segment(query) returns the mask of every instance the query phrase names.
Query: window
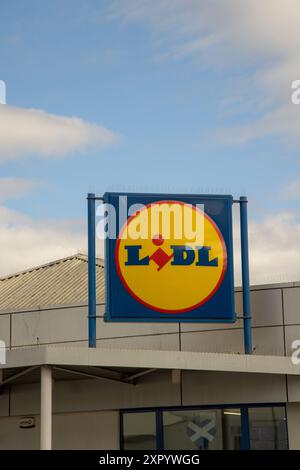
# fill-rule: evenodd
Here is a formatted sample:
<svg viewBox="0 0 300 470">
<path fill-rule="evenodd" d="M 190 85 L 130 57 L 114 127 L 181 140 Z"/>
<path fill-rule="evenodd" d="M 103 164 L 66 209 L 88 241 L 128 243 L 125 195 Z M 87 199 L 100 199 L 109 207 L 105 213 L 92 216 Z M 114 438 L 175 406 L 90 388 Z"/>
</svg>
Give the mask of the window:
<svg viewBox="0 0 300 470">
<path fill-rule="evenodd" d="M 207 410 L 179 410 L 167 411 L 163 413 L 163 424 L 164 450 L 208 450 L 237 449 L 241 449 L 241 413 L 239 409 L 230 409 L 218 410 L 211 409 Z"/>
<path fill-rule="evenodd" d="M 154 450 L 157 448 L 156 439 L 156 412 L 139 412 L 137 413 L 125 413 L 123 416 L 123 448 L 126 450 Z"/>
<path fill-rule="evenodd" d="M 273 406 L 245 405 L 230 407 L 223 406 L 219 407 L 196 407 L 134 411 L 122 412 L 122 449 L 127 450 L 226 450 L 251 449 L 287 449 L 288 445 L 285 407 L 280 405 Z"/>
<path fill-rule="evenodd" d="M 286 415 L 284 407 L 252 407 L 248 409 L 249 422 L 249 426 L 250 448 L 256 450 L 282 450 L 287 449 Z"/>
</svg>

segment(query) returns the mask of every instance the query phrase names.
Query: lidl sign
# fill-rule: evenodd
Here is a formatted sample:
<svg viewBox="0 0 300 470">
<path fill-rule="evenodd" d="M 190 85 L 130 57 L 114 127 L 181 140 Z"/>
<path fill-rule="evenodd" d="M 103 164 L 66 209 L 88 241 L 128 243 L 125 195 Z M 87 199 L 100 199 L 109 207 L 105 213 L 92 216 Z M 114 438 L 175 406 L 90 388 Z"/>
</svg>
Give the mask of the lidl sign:
<svg viewBox="0 0 300 470">
<path fill-rule="evenodd" d="M 233 268 L 232 215 L 232 196 L 141 194 L 129 194 L 105 193 L 104 198 L 106 218 L 106 321 L 134 321 L 209 322 L 235 322 Z"/>
</svg>

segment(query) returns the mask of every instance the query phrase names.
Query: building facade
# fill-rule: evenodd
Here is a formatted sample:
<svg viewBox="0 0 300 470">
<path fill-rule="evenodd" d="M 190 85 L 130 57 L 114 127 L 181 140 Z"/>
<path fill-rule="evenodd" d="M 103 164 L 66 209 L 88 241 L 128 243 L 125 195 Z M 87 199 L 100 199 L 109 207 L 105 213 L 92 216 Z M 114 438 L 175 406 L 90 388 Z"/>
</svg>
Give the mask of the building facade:
<svg viewBox="0 0 300 470">
<path fill-rule="evenodd" d="M 300 338 L 300 282 L 251 287 L 254 355 L 250 358 L 244 355 L 242 309 L 242 294 L 239 288 L 235 292 L 236 308 L 239 319 L 235 324 L 135 323 L 105 323 L 104 318 L 104 267 L 101 261 L 97 261 L 97 350 L 90 355 L 87 345 L 87 258 L 81 254 L 4 278 L 0 282 L 0 339 L 5 342 L 7 361 L 0 366 L 0 449 L 36 449 L 40 448 L 41 368 L 46 367 L 51 369 L 53 387 L 52 418 L 52 449 L 241 449 L 300 449 L 300 368 L 291 362 L 292 342 Z"/>
</svg>

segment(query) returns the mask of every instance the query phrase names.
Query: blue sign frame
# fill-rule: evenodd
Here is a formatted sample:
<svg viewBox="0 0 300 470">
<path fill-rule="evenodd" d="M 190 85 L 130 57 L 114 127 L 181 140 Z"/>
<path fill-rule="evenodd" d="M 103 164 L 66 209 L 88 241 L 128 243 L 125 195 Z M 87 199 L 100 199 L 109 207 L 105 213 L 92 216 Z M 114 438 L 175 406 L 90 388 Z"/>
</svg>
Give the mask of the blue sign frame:
<svg viewBox="0 0 300 470">
<path fill-rule="evenodd" d="M 133 298 L 123 285 L 117 271 L 115 259 L 115 252 L 117 239 L 106 238 L 105 247 L 106 305 L 105 320 L 112 322 L 167 322 L 232 323 L 236 321 L 234 298 L 233 244 L 232 227 L 232 213 L 233 197 L 229 195 L 200 195 L 121 193 L 110 193 L 104 193 L 103 202 L 114 206 L 116 214 L 116 231 L 118 235 L 121 228 L 119 224 L 119 196 L 126 196 L 128 208 L 133 204 L 141 204 L 146 205 L 160 201 L 167 200 L 179 201 L 188 204 L 204 204 L 205 211 L 218 227 L 223 237 L 227 252 L 227 264 L 226 271 L 221 284 L 214 296 L 201 306 L 186 312 L 173 314 L 157 311 L 147 307 Z"/>
</svg>

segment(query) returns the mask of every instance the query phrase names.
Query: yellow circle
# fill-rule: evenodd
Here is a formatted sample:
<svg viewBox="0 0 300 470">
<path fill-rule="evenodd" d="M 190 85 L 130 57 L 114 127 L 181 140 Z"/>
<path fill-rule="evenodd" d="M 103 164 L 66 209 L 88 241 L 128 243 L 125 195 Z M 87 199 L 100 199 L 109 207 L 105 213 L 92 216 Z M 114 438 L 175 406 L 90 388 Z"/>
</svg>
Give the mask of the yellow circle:
<svg viewBox="0 0 300 470">
<path fill-rule="evenodd" d="M 195 309 L 209 300 L 221 285 L 226 269 L 226 247 L 220 231 L 214 222 L 201 210 L 191 205 L 176 201 L 161 201 L 145 206 L 130 218 L 120 232 L 116 247 L 116 262 L 118 273 L 125 288 L 137 301 L 154 310 L 170 313 L 178 313 Z M 179 250 L 179 262 L 175 254 Z"/>
</svg>

